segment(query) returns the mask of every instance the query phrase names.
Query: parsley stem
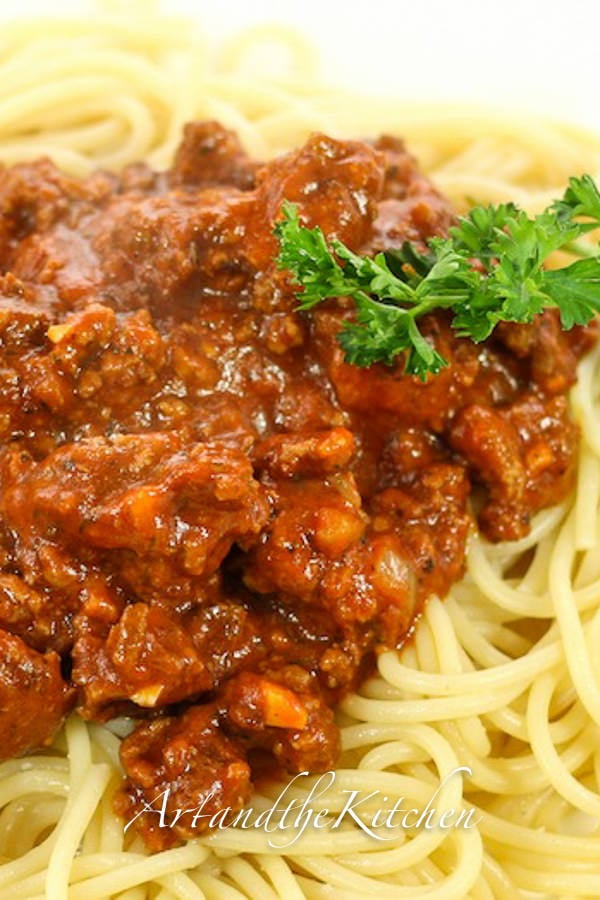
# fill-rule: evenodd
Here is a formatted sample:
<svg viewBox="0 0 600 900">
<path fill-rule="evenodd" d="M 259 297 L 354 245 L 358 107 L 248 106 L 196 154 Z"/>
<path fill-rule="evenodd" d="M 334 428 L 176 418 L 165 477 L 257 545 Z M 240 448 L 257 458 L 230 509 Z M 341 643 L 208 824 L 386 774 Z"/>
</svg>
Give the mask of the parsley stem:
<svg viewBox="0 0 600 900">
<path fill-rule="evenodd" d="M 594 258 L 598 256 L 598 247 L 585 241 L 573 240 L 564 245 L 561 249 L 578 257 L 583 258 Z"/>
</svg>

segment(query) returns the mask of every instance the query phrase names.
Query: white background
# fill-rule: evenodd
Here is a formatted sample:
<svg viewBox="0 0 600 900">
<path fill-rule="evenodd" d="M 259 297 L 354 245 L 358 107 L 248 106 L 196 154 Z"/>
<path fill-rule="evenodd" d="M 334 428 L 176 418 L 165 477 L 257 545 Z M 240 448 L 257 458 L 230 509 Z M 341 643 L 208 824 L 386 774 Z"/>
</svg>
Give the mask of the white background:
<svg viewBox="0 0 600 900">
<path fill-rule="evenodd" d="M 540 111 L 600 129 L 600 0 L 545 0 L 536 3 L 531 0 L 451 0 L 357 0 L 191 0 L 164 0 L 159 4 L 165 11 L 193 13 L 216 37 L 225 35 L 247 24 L 273 21 L 298 26 L 317 43 L 322 53 L 325 72 L 329 80 L 371 92 L 393 94 L 402 99 L 461 100 Z M 22 0 L 19 4 L 0 0 L 0 16 L 88 10 L 94 6 L 91 0 Z M 144 1 L 130 4 L 142 9 Z"/>
</svg>

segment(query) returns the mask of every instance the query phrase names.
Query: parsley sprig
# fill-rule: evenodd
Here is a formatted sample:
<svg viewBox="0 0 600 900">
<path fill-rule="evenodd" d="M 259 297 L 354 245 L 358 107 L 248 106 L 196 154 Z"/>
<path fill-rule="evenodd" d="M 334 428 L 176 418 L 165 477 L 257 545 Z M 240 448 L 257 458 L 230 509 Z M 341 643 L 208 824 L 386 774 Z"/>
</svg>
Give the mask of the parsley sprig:
<svg viewBox="0 0 600 900">
<path fill-rule="evenodd" d="M 424 253 L 407 241 L 401 247 L 368 257 L 356 254 L 338 239 L 327 240 L 319 227 L 307 228 L 300 221 L 297 205 L 285 201 L 282 208 L 283 217 L 274 228 L 280 246 L 277 267 L 290 271 L 299 287 L 299 308 L 306 311 L 328 298 L 351 297 L 356 307 L 355 319 L 344 323 L 338 337 L 347 362 L 364 367 L 379 361 L 391 365 L 399 354 L 405 354 L 404 371 L 424 379 L 448 364 L 419 330 L 418 319 L 433 310 L 450 309 L 453 327 L 459 335 L 477 342 L 485 340 L 500 321 L 528 323 L 545 308 L 557 307 L 564 330 L 588 323 L 600 309 L 600 255 L 578 239 L 600 225 L 600 191 L 591 177 L 572 178 L 562 198 L 533 218 L 511 203 L 474 208 L 451 229 L 447 238 L 431 238 Z M 560 248 L 582 257 L 562 268 L 549 270 L 543 267 L 548 257 Z"/>
</svg>

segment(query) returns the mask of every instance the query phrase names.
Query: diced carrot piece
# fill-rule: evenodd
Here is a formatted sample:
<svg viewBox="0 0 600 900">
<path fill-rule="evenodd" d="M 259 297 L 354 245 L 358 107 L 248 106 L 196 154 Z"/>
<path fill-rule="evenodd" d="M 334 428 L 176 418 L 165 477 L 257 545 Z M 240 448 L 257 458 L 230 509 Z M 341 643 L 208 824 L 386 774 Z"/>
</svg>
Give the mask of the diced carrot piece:
<svg viewBox="0 0 600 900">
<path fill-rule="evenodd" d="M 70 333 L 75 329 L 72 323 L 67 322 L 67 323 L 51 325 L 48 329 L 47 333 L 49 340 L 53 343 L 58 343 L 68 337 Z"/>
<path fill-rule="evenodd" d="M 264 721 L 266 725 L 283 728 L 289 728 L 300 730 L 306 726 L 308 717 L 305 707 L 294 693 L 285 687 L 261 678 L 261 690 L 264 708 Z"/>
</svg>

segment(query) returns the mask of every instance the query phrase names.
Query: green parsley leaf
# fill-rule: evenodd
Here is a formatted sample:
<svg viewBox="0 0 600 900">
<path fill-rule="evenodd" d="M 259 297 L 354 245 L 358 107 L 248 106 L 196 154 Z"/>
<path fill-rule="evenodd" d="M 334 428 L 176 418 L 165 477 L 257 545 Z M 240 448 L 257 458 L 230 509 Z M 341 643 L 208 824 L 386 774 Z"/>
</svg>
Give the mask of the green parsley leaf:
<svg viewBox="0 0 600 900">
<path fill-rule="evenodd" d="M 348 362 L 363 367 L 380 361 L 391 366 L 402 353 L 405 372 L 426 380 L 430 374 L 437 374 L 447 363 L 419 329 L 418 319 L 435 310 L 450 309 L 453 327 L 460 336 L 479 342 L 488 338 L 499 321 L 527 323 L 548 307 L 558 308 L 563 329 L 587 323 L 600 309 L 600 256 L 587 245 L 580 252 L 579 238 L 600 225 L 600 191 L 589 175 L 570 179 L 566 194 L 533 219 L 512 203 L 477 207 L 450 229 L 448 237 L 431 239 L 425 252 L 410 243 L 371 257 L 358 255 L 336 238 L 328 243 L 320 228 L 308 228 L 300 223 L 297 206 L 284 201 L 281 219 L 274 228 L 280 247 L 277 266 L 290 272 L 299 289 L 299 309 L 306 310 L 329 298 L 348 297 L 355 301 L 356 319 L 344 323 L 338 338 Z M 561 269 L 547 270 L 543 267 L 550 254 L 563 247 L 584 257 Z"/>
<path fill-rule="evenodd" d="M 559 310 L 562 327 L 567 331 L 575 325 L 586 325 L 596 313 L 600 313 L 600 267 L 597 259 L 584 259 L 576 262 L 567 267 L 545 272 L 543 276 L 543 289 L 546 295 L 552 299 Z"/>
<path fill-rule="evenodd" d="M 593 221 L 586 225 L 586 230 L 600 226 L 600 192 L 593 179 L 588 175 L 584 175 L 580 178 L 571 178 L 567 189 L 563 197 L 552 204 L 550 210 L 560 218 L 569 220 L 575 217 L 585 216 Z"/>
</svg>

